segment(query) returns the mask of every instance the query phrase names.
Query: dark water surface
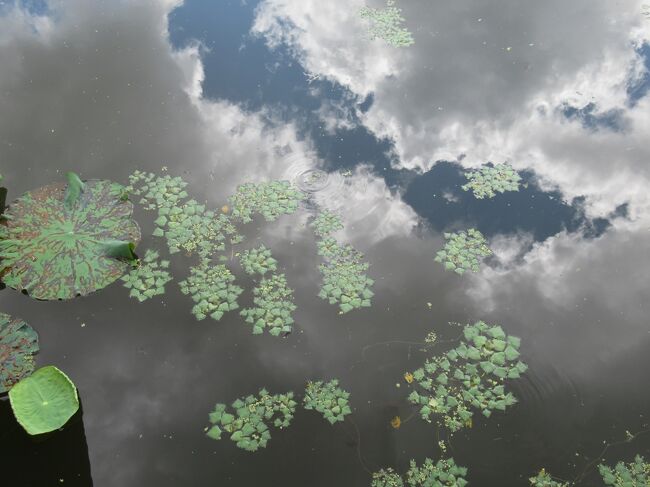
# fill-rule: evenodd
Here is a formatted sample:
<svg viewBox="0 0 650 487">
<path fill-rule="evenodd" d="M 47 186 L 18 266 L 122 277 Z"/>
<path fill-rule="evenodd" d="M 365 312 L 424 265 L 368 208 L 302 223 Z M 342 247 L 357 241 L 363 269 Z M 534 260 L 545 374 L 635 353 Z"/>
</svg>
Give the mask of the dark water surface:
<svg viewBox="0 0 650 487">
<path fill-rule="evenodd" d="M 190 312 L 192 302 L 177 286 L 197 259 L 176 254 L 171 259 L 174 278 L 164 295 L 138 304 L 119 283 L 86 297 L 64 302 L 38 302 L 9 288 L 0 291 L 1 311 L 23 319 L 39 332 L 38 366 L 53 364 L 65 371 L 78 387 L 83 408 L 64 429 L 34 441 L 15 423 L 7 400 L 0 400 L 0 462 L 3 486 L 370 486 L 370 472 L 389 467 L 405 473 L 410 459 L 439 458 L 438 440 L 448 436 L 416 415 L 394 430 L 389 420 L 413 416 L 402 374 L 419 367 L 427 355 L 417 346 L 431 330 L 438 334 L 437 352 L 447 350 L 460 329 L 448 323 L 498 322 L 507 333 L 522 338 L 521 353 L 530 370 L 519 380 L 507 382 L 520 403 L 487 419 L 476 412 L 472 426 L 452 435 L 448 454 L 466 468 L 471 486 L 523 486 L 541 468 L 586 487 L 603 485 L 594 465 L 650 457 L 649 321 L 648 314 L 650 246 L 648 52 L 649 24 L 637 2 L 500 0 L 495 2 L 404 0 L 399 4 L 416 43 L 399 49 L 368 39 L 356 14 L 363 2 L 331 1 L 110 1 L 69 0 L 25 3 L 0 2 L 0 169 L 10 202 L 24 192 L 63 178 L 66 171 L 126 183 L 135 168 L 184 177 L 191 197 L 219 209 L 240 182 L 298 178 L 305 170 L 326 170 L 329 183 L 312 200 L 342 213 L 346 228 L 337 236 L 364 252 L 375 284 L 373 306 L 344 314 L 317 297 L 320 279 L 314 234 L 305 226 L 313 205 L 268 225 L 259 218 L 245 228 L 247 247 L 262 242 L 272 250 L 296 295 L 295 329 L 289 337 L 254 336 L 237 313 L 197 322 Z M 274 394 L 292 390 L 300 397 L 306 381 L 333 378 L 351 393 L 352 419 L 331 426 L 318 414 L 299 408 L 289 429 L 273 430 L 268 447 L 251 454 L 228 440 L 213 441 L 203 434 L 212 407 L 266 388 Z M 454 275 L 432 260 L 444 243 L 442 232 L 472 227 L 484 232 L 494 252 L 476 275 Z M 522 175 L 528 187 L 483 201 L 462 190 L 464 168 L 509 161 Z M 152 237 L 153 215 L 136 207 L 135 217 L 142 229 L 141 256 L 148 247 L 167 255 L 165 242 Z M 243 308 L 252 301 L 252 280 L 235 265 Z M 626 431 L 639 435 L 626 443 Z"/>
</svg>

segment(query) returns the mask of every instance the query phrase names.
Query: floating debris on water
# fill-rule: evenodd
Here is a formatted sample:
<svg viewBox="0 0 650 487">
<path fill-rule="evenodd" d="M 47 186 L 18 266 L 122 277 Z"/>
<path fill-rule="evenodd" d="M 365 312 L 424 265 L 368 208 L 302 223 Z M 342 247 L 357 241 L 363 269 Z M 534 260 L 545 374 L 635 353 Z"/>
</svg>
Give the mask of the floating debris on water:
<svg viewBox="0 0 650 487">
<path fill-rule="evenodd" d="M 309 169 L 298 175 L 296 183 L 299 189 L 305 192 L 311 193 L 323 190 L 329 184 L 329 176 L 327 172 L 317 169 Z"/>
</svg>

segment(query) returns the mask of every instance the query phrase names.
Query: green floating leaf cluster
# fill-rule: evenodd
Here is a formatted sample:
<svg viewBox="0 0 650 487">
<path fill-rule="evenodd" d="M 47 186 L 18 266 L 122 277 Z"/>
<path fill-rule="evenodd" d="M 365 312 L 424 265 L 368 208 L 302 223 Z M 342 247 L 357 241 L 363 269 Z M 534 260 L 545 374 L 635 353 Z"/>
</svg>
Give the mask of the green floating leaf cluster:
<svg viewBox="0 0 650 487">
<path fill-rule="evenodd" d="M 445 233 L 444 236 L 447 241 L 443 250 L 438 251 L 434 260 L 440 263 L 444 263 L 445 269 L 453 271 L 460 275 L 467 271 L 478 272 L 481 259 L 492 254 L 483 235 L 477 229 L 470 229 L 466 231 L 462 231 L 455 233 Z"/>
<path fill-rule="evenodd" d="M 259 247 L 243 251 L 239 257 L 241 265 L 246 273 L 252 275 L 256 274 L 263 275 L 270 271 L 273 272 L 277 270 L 277 260 L 273 258 L 270 250 L 263 245 Z"/>
<path fill-rule="evenodd" d="M 160 176 L 150 173 L 137 170 L 129 176 L 129 186 L 125 189 L 130 193 L 141 196 L 139 203 L 143 205 L 145 209 L 152 210 L 164 208 L 169 208 L 177 206 L 183 199 L 188 197 L 188 193 L 184 190 L 188 183 L 179 177 L 172 177 L 168 175 Z"/>
<path fill-rule="evenodd" d="M 21 426 L 31 435 L 46 433 L 62 428 L 79 408 L 79 402 L 76 387 L 64 372 L 53 366 L 47 366 L 39 369 L 30 376 L 23 379 L 12 387 L 9 391 L 10 402 L 14 415 Z"/>
<path fill-rule="evenodd" d="M 646 463 L 642 456 L 637 455 L 633 462 L 627 464 L 623 462 L 618 462 L 614 468 L 601 464 L 598 466 L 599 472 L 604 482 L 607 486 L 622 487 L 646 487 L 650 485 L 650 463 Z"/>
<path fill-rule="evenodd" d="M 323 415 L 326 420 L 333 424 L 339 421 L 343 421 L 345 416 L 352 413 L 350 408 L 348 399 L 350 394 L 338 387 L 338 380 L 334 379 L 327 383 L 321 381 L 313 382 L 308 382 L 305 392 L 304 400 L 304 408 L 308 410 L 315 410 Z"/>
<path fill-rule="evenodd" d="M 38 336 L 35 330 L 22 320 L 13 318 L 5 313 L 0 313 L 0 393 L 7 392 L 15 384 L 25 377 L 30 375 L 34 370 L 34 360 L 33 355 L 39 351 Z"/>
<path fill-rule="evenodd" d="M 137 266 L 132 271 L 121 278 L 125 287 L 130 289 L 129 296 L 135 298 L 139 301 L 142 302 L 154 296 L 164 294 L 165 291 L 164 286 L 173 279 L 170 274 L 166 269 L 170 266 L 167 260 L 158 261 L 159 253 L 153 250 L 148 249 L 145 254 L 144 258 L 138 261 Z"/>
<path fill-rule="evenodd" d="M 369 7 L 363 7 L 359 12 L 360 17 L 369 21 L 370 23 L 368 31 L 371 40 L 380 39 L 395 47 L 406 47 L 414 44 L 414 40 L 410 31 L 402 25 L 405 19 L 401 16 L 401 9 L 395 6 L 395 0 L 387 0 L 386 7 L 381 9 Z"/>
<path fill-rule="evenodd" d="M 406 475 L 406 481 L 392 469 L 390 468 L 373 473 L 373 479 L 370 487 L 402 487 L 407 484 L 410 487 L 465 487 L 469 482 L 464 478 L 467 474 L 467 468 L 456 465 L 453 458 L 446 459 L 442 459 L 435 463 L 427 457 L 421 467 L 413 460 L 410 461 L 410 467 Z"/>
<path fill-rule="evenodd" d="M 494 166 L 485 166 L 475 170 L 467 171 L 465 175 L 469 182 L 461 187 L 465 192 L 471 190 L 477 199 L 490 198 L 494 197 L 498 193 L 503 193 L 507 191 L 518 191 L 521 178 L 517 172 L 509 164 L 505 163 Z"/>
<path fill-rule="evenodd" d="M 538 476 L 529 478 L 529 480 L 531 487 L 568 487 L 569 484 L 556 481 L 543 469 L 536 475 Z"/>
<path fill-rule="evenodd" d="M 153 233 L 154 236 L 165 237 L 168 244 L 170 253 L 178 253 L 182 248 L 188 255 L 196 252 L 202 257 L 207 257 L 214 253 L 225 249 L 224 241 L 227 235 L 231 235 L 231 242 L 235 243 L 241 238 L 226 215 L 209 210 L 194 200 L 190 200 L 181 206 L 159 208 L 158 217 L 155 221 L 157 227 Z"/>
<path fill-rule="evenodd" d="M 216 321 L 220 320 L 224 313 L 238 308 L 237 299 L 243 290 L 233 283 L 235 279 L 234 275 L 223 265 L 211 265 L 208 260 L 203 260 L 199 266 L 191 267 L 189 277 L 179 283 L 181 291 L 185 294 L 190 295 L 195 303 L 191 311 L 198 320 L 202 320 L 209 316 Z"/>
<path fill-rule="evenodd" d="M 27 292 L 31 297 L 44 300 L 67 299 L 85 295 L 105 287 L 115 281 L 129 269 L 128 255 L 140 239 L 140 230 L 136 222 L 131 218 L 133 207 L 129 201 L 124 201 L 120 196 L 124 190 L 123 186 L 107 180 L 91 180 L 83 182 L 72 172 L 68 177 L 69 183 L 54 183 L 26 193 L 10 205 L 4 216 L 7 225 L 0 226 L 0 272 L 6 285 L 15 289 Z"/>
<path fill-rule="evenodd" d="M 232 414 L 225 404 L 218 403 L 214 410 L 209 416 L 211 427 L 207 432 L 207 436 L 218 441 L 224 432 L 230 435 L 230 439 L 240 448 L 253 452 L 265 447 L 271 438 L 269 428 L 270 424 L 279 429 L 289 426 L 295 412 L 297 403 L 293 400 L 293 393 L 271 395 L 264 389 L 260 389 L 258 396 L 251 395 L 235 400 L 232 404 Z"/>
<path fill-rule="evenodd" d="M 232 217 L 245 223 L 252 221 L 252 215 L 259 212 L 268 222 L 275 221 L 280 215 L 293 213 L 297 210 L 299 202 L 306 198 L 305 194 L 291 185 L 290 181 L 273 181 L 257 183 L 245 183 L 238 186 L 235 193 L 230 198 L 232 210 Z"/>
<path fill-rule="evenodd" d="M 504 383 L 506 379 L 516 379 L 527 370 L 527 366 L 518 359 L 520 342 L 518 338 L 506 335 L 501 327 L 497 325 L 491 326 L 481 321 L 472 325 L 466 325 L 464 329 L 464 340 L 455 348 L 443 355 L 426 360 L 424 366 L 414 371 L 411 376 L 421 392 L 414 390 L 408 397 L 409 402 L 420 407 L 420 416 L 429 423 L 433 414 L 438 424 L 446 426 L 452 431 L 458 431 L 464 426 L 470 426 L 473 413 L 472 408 L 480 410 L 486 418 L 495 410 L 503 411 L 517 402 L 513 394 L 505 391 Z"/>
<path fill-rule="evenodd" d="M 372 478 L 371 487 L 404 487 L 404 482 L 401 476 L 395 472 L 391 467 L 386 469 L 382 469 L 372 474 Z"/>
<path fill-rule="evenodd" d="M 240 312 L 246 322 L 253 325 L 253 334 L 261 334 L 267 327 L 271 335 L 278 336 L 283 333 L 291 333 L 294 321 L 291 314 L 296 308 L 293 302 L 293 290 L 289 288 L 284 274 L 275 274 L 268 278 L 262 278 L 259 284 L 253 289 L 254 299 L 254 307 L 245 309 Z"/>
<path fill-rule="evenodd" d="M 322 238 L 330 235 L 330 234 L 343 228 L 343 225 L 340 216 L 328 210 L 322 210 L 311 224 L 315 235 Z"/>
<path fill-rule="evenodd" d="M 319 265 L 319 269 L 323 277 L 322 285 L 318 296 L 328 300 L 330 304 L 339 303 L 340 312 L 346 313 L 354 309 L 371 306 L 371 299 L 374 294 L 371 289 L 374 281 L 366 275 L 369 265 L 362 261 L 363 255 L 355 249 L 349 245 L 341 246 L 332 237 L 327 237 L 318 242 L 318 253 L 327 260 L 324 264 Z"/>
</svg>

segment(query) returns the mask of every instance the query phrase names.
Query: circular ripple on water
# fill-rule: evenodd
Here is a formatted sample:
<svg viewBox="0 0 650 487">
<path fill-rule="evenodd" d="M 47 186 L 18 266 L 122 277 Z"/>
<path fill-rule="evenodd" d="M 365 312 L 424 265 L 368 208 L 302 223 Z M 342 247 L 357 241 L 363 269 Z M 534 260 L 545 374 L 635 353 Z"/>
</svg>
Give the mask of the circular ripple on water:
<svg viewBox="0 0 650 487">
<path fill-rule="evenodd" d="M 297 176 L 295 182 L 299 189 L 305 192 L 312 193 L 325 189 L 329 183 L 329 176 L 327 172 L 317 169 L 311 169 L 304 171 Z"/>
</svg>

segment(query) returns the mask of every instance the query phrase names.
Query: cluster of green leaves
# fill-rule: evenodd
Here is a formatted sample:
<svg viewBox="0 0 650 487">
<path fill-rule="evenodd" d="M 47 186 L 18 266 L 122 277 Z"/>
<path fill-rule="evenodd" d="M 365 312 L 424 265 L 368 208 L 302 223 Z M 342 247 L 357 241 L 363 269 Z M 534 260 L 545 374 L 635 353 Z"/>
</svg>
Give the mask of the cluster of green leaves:
<svg viewBox="0 0 650 487">
<path fill-rule="evenodd" d="M 479 169 L 467 171 L 465 175 L 469 182 L 461 187 L 465 191 L 471 190 L 477 199 L 490 198 L 494 197 L 498 193 L 503 193 L 506 191 L 518 191 L 521 178 L 517 172 L 509 164 L 505 163 L 494 166 L 484 166 Z"/>
<path fill-rule="evenodd" d="M 22 320 L 13 318 L 5 313 L 0 313 L 0 393 L 6 392 L 16 383 L 34 371 L 34 360 L 33 355 L 39 351 L 38 336 L 35 330 Z"/>
<path fill-rule="evenodd" d="M 188 255 L 196 252 L 202 257 L 208 257 L 214 253 L 225 249 L 224 241 L 227 235 L 231 235 L 231 243 L 237 243 L 241 238 L 226 215 L 209 210 L 194 200 L 189 200 L 181 206 L 159 208 L 158 217 L 155 221 L 157 226 L 152 235 L 166 238 L 170 253 L 178 253 L 182 248 Z"/>
<path fill-rule="evenodd" d="M 430 458 L 426 458 L 421 467 L 413 460 L 410 461 L 410 467 L 406 475 L 406 482 L 391 468 L 374 473 L 371 487 L 402 487 L 407 484 L 410 487 L 465 487 L 469 482 L 464 478 L 467 474 L 467 468 L 456 465 L 453 458 L 445 459 L 441 459 L 435 463 Z"/>
<path fill-rule="evenodd" d="M 169 261 L 165 260 L 159 261 L 159 252 L 147 248 L 144 258 L 136 262 L 136 266 L 127 274 L 121 277 L 125 287 L 130 289 L 129 296 L 137 299 L 141 302 L 154 296 L 164 294 L 165 290 L 164 287 L 172 278 L 167 269 L 169 266 Z"/>
<path fill-rule="evenodd" d="M 315 410 L 323 415 L 326 420 L 333 424 L 339 421 L 343 421 L 345 416 L 351 413 L 348 399 L 350 394 L 338 387 L 339 383 L 336 378 L 327 383 L 321 381 L 313 382 L 308 382 L 305 392 L 304 400 L 304 408 L 308 410 Z"/>
<path fill-rule="evenodd" d="M 568 487 L 568 483 L 559 482 L 555 480 L 543 469 L 537 474 L 537 476 L 529 478 L 529 480 L 531 487 Z"/>
<path fill-rule="evenodd" d="M 291 315 L 296 308 L 293 302 L 293 290 L 289 288 L 284 274 L 275 274 L 270 277 L 261 279 L 258 285 L 253 289 L 254 299 L 254 307 L 243 309 L 240 314 L 245 317 L 245 321 L 253 325 L 253 334 L 259 334 L 263 333 L 264 328 L 268 328 L 270 334 L 274 336 L 291 332 L 294 321 Z"/>
<path fill-rule="evenodd" d="M 472 408 L 480 410 L 486 418 L 491 416 L 493 410 L 505 411 L 507 407 L 517 403 L 513 394 L 505 391 L 504 383 L 506 379 L 516 379 L 528 369 L 524 362 L 518 361 L 520 341 L 517 337 L 507 336 L 499 325 L 490 326 L 481 320 L 473 325 L 466 325 L 463 332 L 464 338 L 457 347 L 442 355 L 427 359 L 423 367 L 413 371 L 412 378 L 421 391 L 413 390 L 408 397 L 409 402 L 420 407 L 420 416 L 429 423 L 433 414 L 438 424 L 446 426 L 452 431 L 457 431 L 464 426 L 470 426 L 473 413 Z"/>
<path fill-rule="evenodd" d="M 4 215 L 5 225 L 0 226 L 0 272 L 6 285 L 29 294 L 33 298 L 45 300 L 68 299 L 87 294 L 106 287 L 128 271 L 133 248 L 140 238 L 140 231 L 137 224 L 131 217 L 133 208 L 131 203 L 122 199 L 123 186 L 107 180 L 91 180 L 84 182 L 74 173 L 67 173 L 68 183 L 54 183 L 23 194 L 19 199 L 12 203 Z"/>
<path fill-rule="evenodd" d="M 646 487 L 650 485 L 650 463 L 646 463 L 643 457 L 637 455 L 633 462 L 627 464 L 623 462 L 618 462 L 614 468 L 602 464 L 598 466 L 599 472 L 602 477 L 605 484 L 609 486 L 620 487 Z"/>
<path fill-rule="evenodd" d="M 179 283 L 181 290 L 184 294 L 190 295 L 195 303 L 191 311 L 198 320 L 202 320 L 209 316 L 216 321 L 220 320 L 224 313 L 238 308 L 237 299 L 243 290 L 233 283 L 235 279 L 234 275 L 223 265 L 213 265 L 205 258 L 199 266 L 191 267 L 189 277 Z"/>
<path fill-rule="evenodd" d="M 318 266 L 323 278 L 319 297 L 328 300 L 330 304 L 339 303 L 340 313 L 346 313 L 357 308 L 370 306 L 373 293 L 371 289 L 374 281 L 366 275 L 369 264 L 362 261 L 364 255 L 349 245 L 341 246 L 332 237 L 326 237 L 318 242 L 318 253 L 325 258 L 326 262 Z"/>
<path fill-rule="evenodd" d="M 328 210 L 323 210 L 316 217 L 311 224 L 315 235 L 322 238 L 330 235 L 330 234 L 343 228 L 343 225 L 340 216 L 335 213 Z"/>
<path fill-rule="evenodd" d="M 251 275 L 258 274 L 263 275 L 270 271 L 273 272 L 277 270 L 277 260 L 273 258 L 270 250 L 263 245 L 259 247 L 243 251 L 239 258 L 242 266 L 245 272 Z"/>
<path fill-rule="evenodd" d="M 401 16 L 401 9 L 395 6 L 395 0 L 387 0 L 386 7 L 384 8 L 363 7 L 359 12 L 360 17 L 368 20 L 370 24 L 368 30 L 369 36 L 373 40 L 378 38 L 395 47 L 404 47 L 414 44 L 414 40 L 410 31 L 402 25 L 405 19 Z"/>
<path fill-rule="evenodd" d="M 53 366 L 46 366 L 37 370 L 31 375 L 19 381 L 9 391 L 10 402 L 15 417 L 28 434 L 35 435 L 51 432 L 63 427 L 79 408 L 78 394 L 75 386 L 65 373 Z"/>
<path fill-rule="evenodd" d="M 232 414 L 225 404 L 218 403 L 209 416 L 211 426 L 206 435 L 213 439 L 219 440 L 224 432 L 230 434 L 230 439 L 236 443 L 238 447 L 253 452 L 266 446 L 271 437 L 269 424 L 281 429 L 289 425 L 295 412 L 297 403 L 293 400 L 293 393 L 270 395 L 267 390 L 261 389 L 257 396 L 250 395 L 236 400 L 232 403 Z"/>
<path fill-rule="evenodd" d="M 444 263 L 445 269 L 453 271 L 460 275 L 467 271 L 478 272 L 481 259 L 492 254 L 483 235 L 477 229 L 470 229 L 466 231 L 462 231 L 455 233 L 444 233 L 444 236 L 447 241 L 443 250 L 438 251 L 434 260 L 440 263 Z"/>
<path fill-rule="evenodd" d="M 280 215 L 293 213 L 297 210 L 299 202 L 306 198 L 305 194 L 291 185 L 290 181 L 273 181 L 257 183 L 245 183 L 238 186 L 235 193 L 230 198 L 232 209 L 232 217 L 245 223 L 252 221 L 252 215 L 259 212 L 267 221 L 275 221 Z"/>
<path fill-rule="evenodd" d="M 137 170 L 129 176 L 129 186 L 125 189 L 130 193 L 135 195 L 142 196 L 139 202 L 146 209 L 151 210 L 175 207 L 184 199 L 188 197 L 188 193 L 184 190 L 188 183 L 179 177 L 172 177 L 168 175 L 161 176 L 151 173 Z"/>
</svg>

